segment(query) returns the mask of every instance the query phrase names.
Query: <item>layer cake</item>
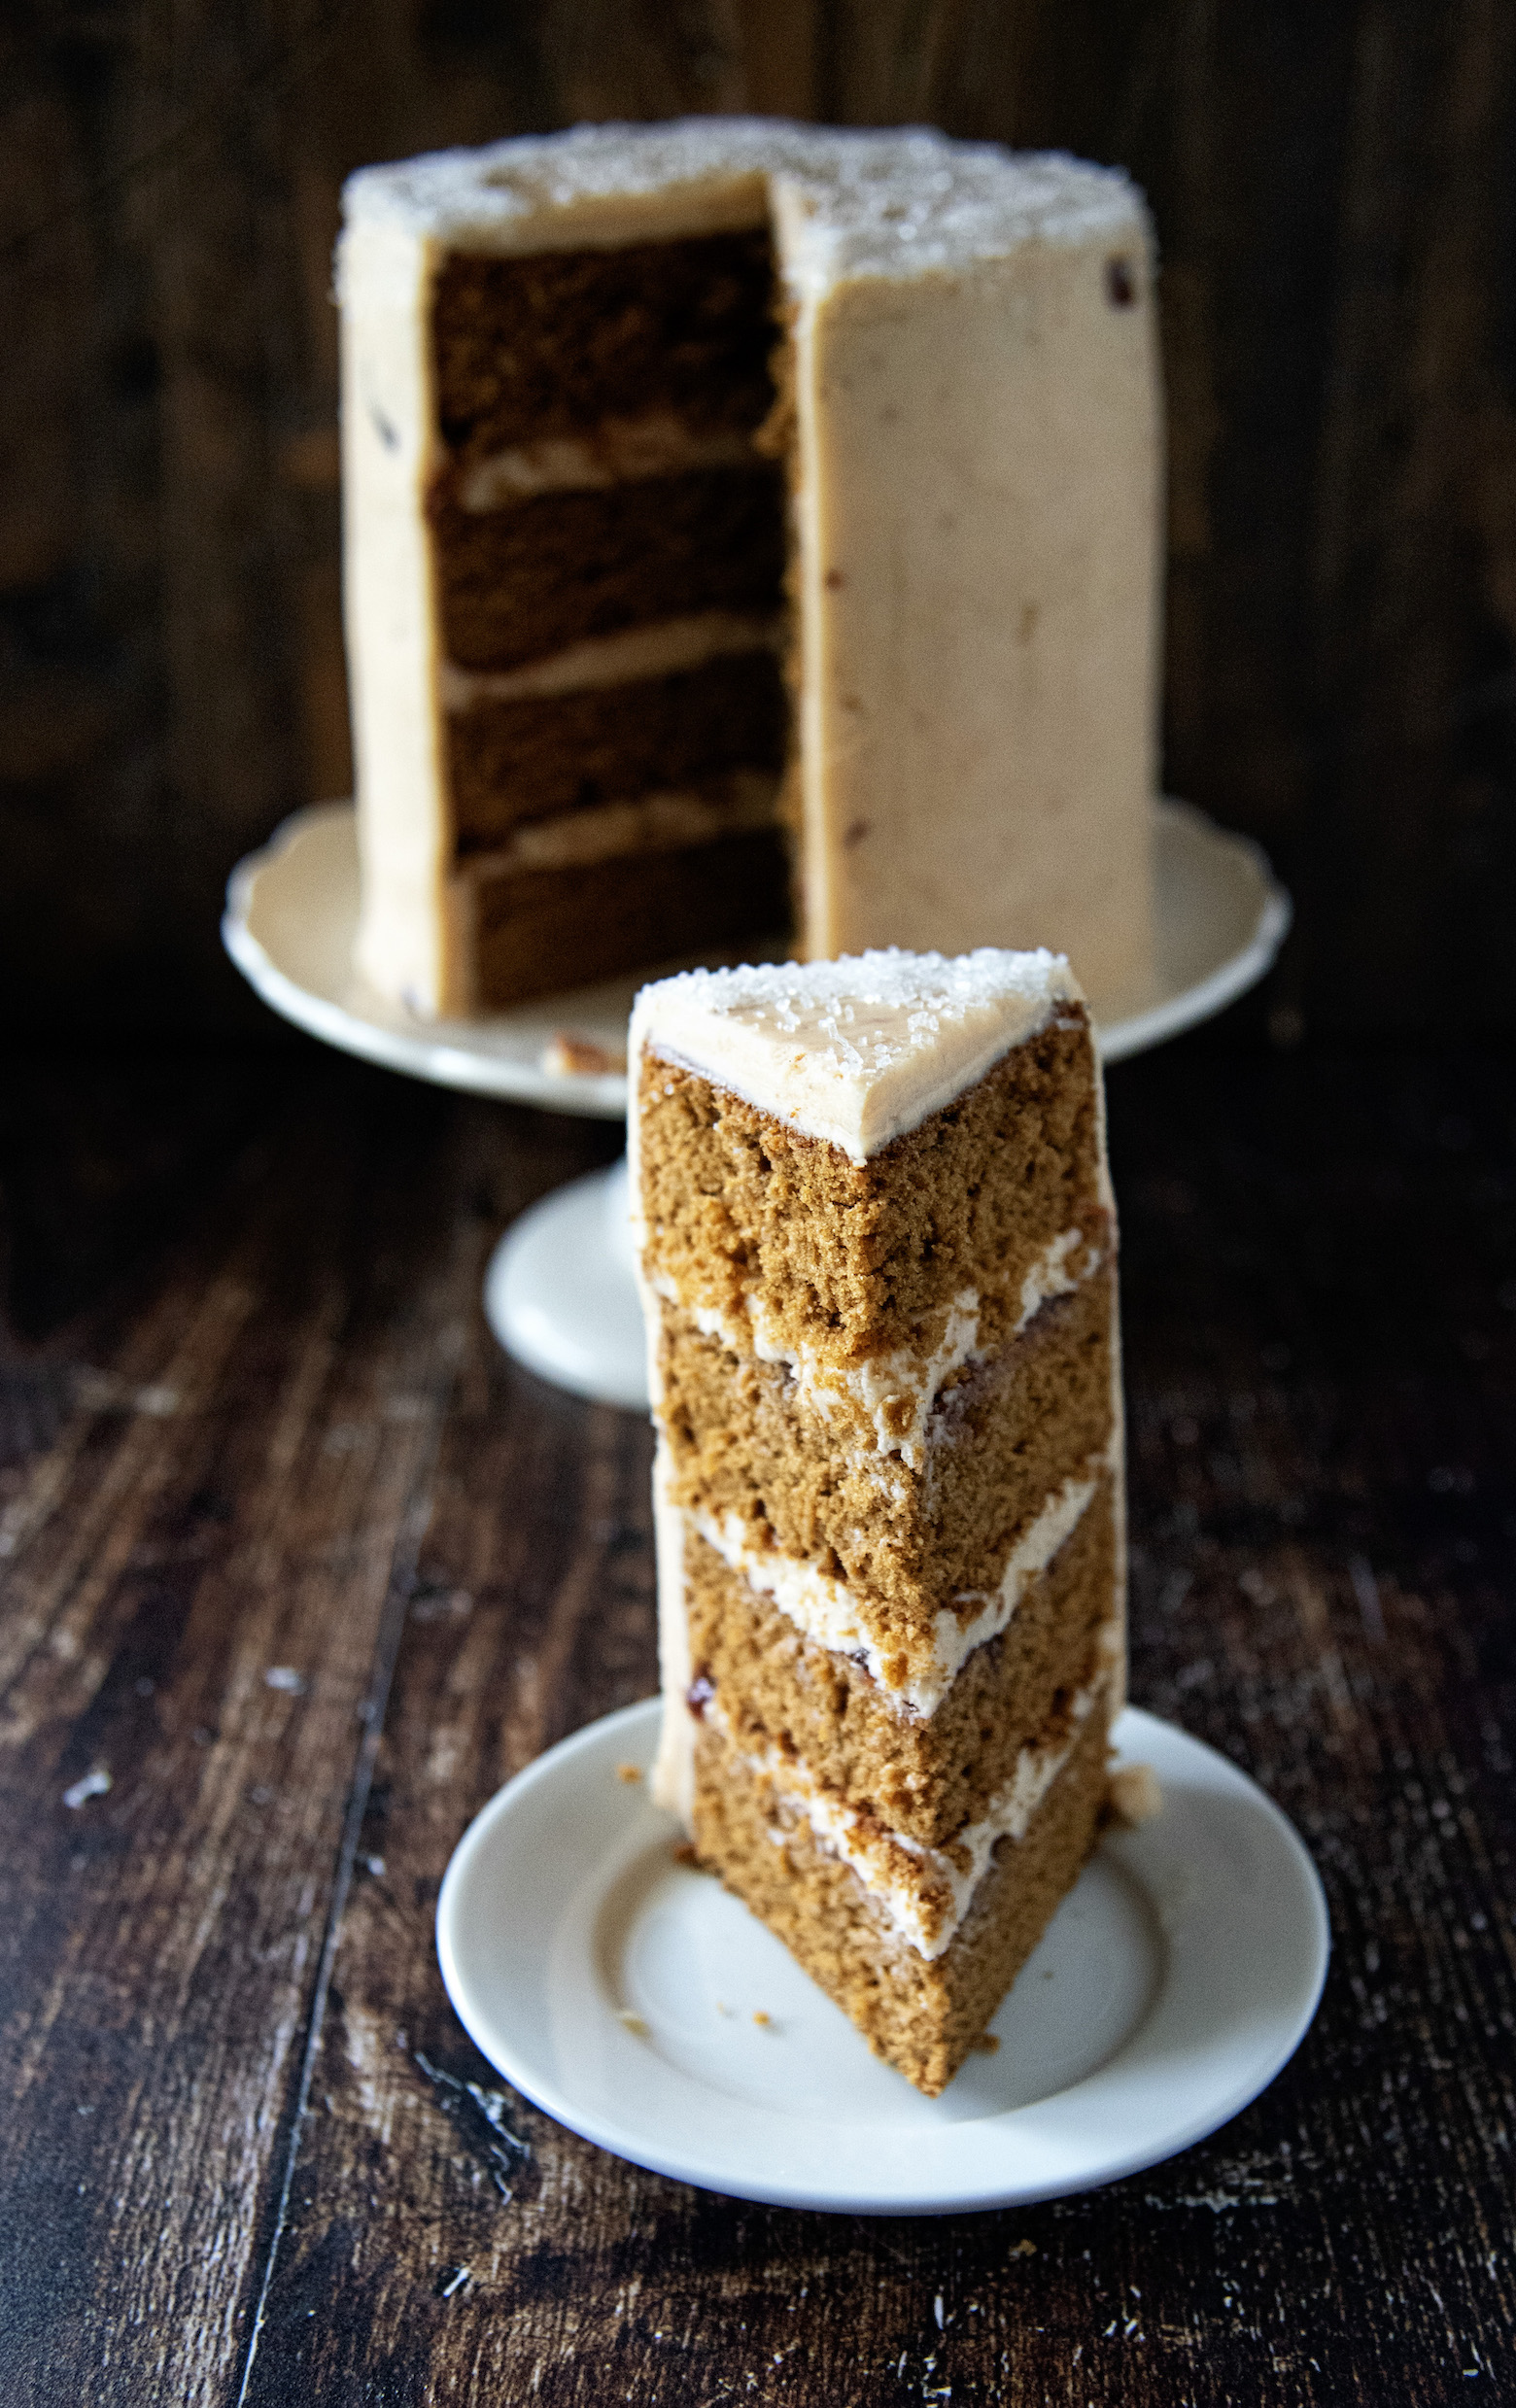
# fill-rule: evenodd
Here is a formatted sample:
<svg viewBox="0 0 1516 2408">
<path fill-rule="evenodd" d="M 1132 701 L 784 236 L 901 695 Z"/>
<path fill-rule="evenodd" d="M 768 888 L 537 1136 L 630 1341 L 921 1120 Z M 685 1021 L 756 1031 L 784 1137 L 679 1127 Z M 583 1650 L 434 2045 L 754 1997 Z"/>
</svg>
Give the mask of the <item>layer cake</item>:
<svg viewBox="0 0 1516 2408">
<path fill-rule="evenodd" d="M 914 132 L 842 132 L 759 120 L 706 120 L 655 126 L 596 126 L 363 170 L 348 183 L 337 274 L 342 312 L 345 593 L 363 876 L 359 961 L 376 984 L 422 1015 L 465 1014 L 784 927 L 804 959 L 879 946 L 1058 943 L 1104 997 L 1140 988 L 1148 960 L 1160 438 L 1148 220 L 1120 173 Z"/>
<path fill-rule="evenodd" d="M 877 951 L 832 963 L 688 973 L 642 989 L 633 1016 L 633 1194 L 658 1441 L 655 1495 L 664 1720 L 656 1794 L 684 1816 L 698 1853 L 775 1930 L 880 2053 L 929 2095 L 941 2091 L 975 2042 L 1090 1850 L 1105 1792 L 1107 1730 L 1123 1684 L 1123 1502 L 1113 1204 L 1105 1166 L 1100 1078 L 1081 988 L 1059 955 L 984 949 L 959 959 Z"/>
</svg>

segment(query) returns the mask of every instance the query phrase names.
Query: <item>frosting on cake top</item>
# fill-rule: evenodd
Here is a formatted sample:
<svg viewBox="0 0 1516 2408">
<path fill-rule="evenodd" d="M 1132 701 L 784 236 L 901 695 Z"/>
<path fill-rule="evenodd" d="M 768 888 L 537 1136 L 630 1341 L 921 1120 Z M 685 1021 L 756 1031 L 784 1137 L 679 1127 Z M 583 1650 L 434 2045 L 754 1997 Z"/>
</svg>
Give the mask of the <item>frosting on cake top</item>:
<svg viewBox="0 0 1516 2408">
<path fill-rule="evenodd" d="M 928 129 L 842 130 L 752 118 L 705 118 L 649 125 L 599 124 L 360 170 L 344 188 L 347 226 L 502 253 L 627 242 L 651 235 L 650 214 L 668 219 L 668 233 L 716 231 L 765 222 L 770 181 L 785 189 L 781 247 L 791 283 L 812 291 L 848 278 L 912 276 L 1005 254 L 1029 237 L 1073 242 L 1141 233 L 1146 222 L 1140 197 L 1124 174 L 1054 154 L 1011 154 L 993 145 L 957 143 Z"/>
<path fill-rule="evenodd" d="M 1045 950 L 1014 951 L 986 947 L 956 958 L 889 949 L 810 964 L 789 963 L 684 973 L 641 989 L 631 1021 L 633 1060 L 646 1049 L 695 1071 L 804 1134 L 833 1144 L 860 1164 L 972 1086 L 1000 1057 L 1046 1026 L 1060 1002 L 1084 1000 L 1066 958 Z"/>
</svg>

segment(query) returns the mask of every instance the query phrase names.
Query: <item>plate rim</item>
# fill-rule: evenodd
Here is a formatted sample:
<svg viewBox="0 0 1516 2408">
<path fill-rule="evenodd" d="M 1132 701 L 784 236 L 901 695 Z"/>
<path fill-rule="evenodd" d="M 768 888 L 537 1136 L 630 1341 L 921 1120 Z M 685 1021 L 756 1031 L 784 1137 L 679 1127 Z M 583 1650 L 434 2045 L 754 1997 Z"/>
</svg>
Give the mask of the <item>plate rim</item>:
<svg viewBox="0 0 1516 2408">
<path fill-rule="evenodd" d="M 506 1781 L 470 1819 L 450 1857 L 436 1900 L 435 1942 L 444 1989 L 470 2039 L 493 2067 L 538 2111 L 607 2152 L 654 2173 L 719 2195 L 811 2213 L 913 2217 L 990 2212 L 1088 2192 L 1167 2161 L 1221 2128 L 1269 2086 L 1300 2047 L 1319 2008 L 1331 1956 L 1330 1921 L 1321 1878 L 1308 1849 L 1287 1814 L 1239 1765 L 1179 1725 L 1128 1704 L 1113 1729 L 1128 1753 L 1142 1750 L 1145 1733 L 1161 1732 L 1165 1744 L 1177 1743 L 1270 1822 L 1297 1875 L 1312 1971 L 1261 2074 L 1256 2065 L 1153 2139 L 1102 2156 L 1097 2170 L 1069 2179 L 1066 2174 L 945 2196 L 940 2189 L 916 2196 L 873 2195 L 854 2189 L 825 2191 L 813 2182 L 741 2176 L 730 2166 L 697 2160 L 686 2150 L 662 2149 L 639 2131 L 576 2104 L 572 2096 L 524 2059 L 504 2064 L 493 2034 L 486 2042 L 454 1948 L 454 1920 L 475 1857 L 529 1793 L 568 1775 L 576 1756 L 608 1746 L 657 1717 L 661 1703 L 655 1696 L 612 1711 L 564 1737 Z M 1045 2111 L 1060 2094 L 1002 2113 L 1007 2117 Z M 1148 2019 L 1147 2014 L 1096 2074 L 1115 2064 Z M 583 1872 L 564 1888 L 566 1900 L 577 1891 Z"/>
<path fill-rule="evenodd" d="M 444 1086 L 590 1118 L 623 1119 L 627 1094 L 626 1073 L 565 1074 L 504 1055 L 480 1043 L 470 1023 L 444 1020 L 409 1028 L 381 1022 L 300 984 L 251 931 L 250 918 L 258 878 L 305 831 L 357 818 L 351 800 L 307 804 L 284 818 L 263 844 L 237 861 L 227 878 L 221 933 L 226 954 L 263 1002 L 293 1025 L 358 1058 Z M 1155 822 L 1185 825 L 1194 838 L 1227 851 L 1258 881 L 1258 905 L 1253 932 L 1247 943 L 1195 983 L 1095 1032 L 1099 1053 L 1108 1066 L 1167 1041 L 1224 1010 L 1270 970 L 1292 922 L 1292 904 L 1261 845 L 1244 834 L 1222 827 L 1196 805 L 1158 795 L 1152 801 Z M 530 1009 L 549 1013 L 555 999 L 546 996 Z"/>
</svg>

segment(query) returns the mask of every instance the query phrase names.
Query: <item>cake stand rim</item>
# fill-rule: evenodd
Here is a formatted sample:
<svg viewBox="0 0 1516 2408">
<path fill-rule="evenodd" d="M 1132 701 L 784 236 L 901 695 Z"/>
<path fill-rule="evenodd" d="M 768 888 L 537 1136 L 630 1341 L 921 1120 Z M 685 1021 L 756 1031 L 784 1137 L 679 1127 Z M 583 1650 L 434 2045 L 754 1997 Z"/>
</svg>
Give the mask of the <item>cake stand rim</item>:
<svg viewBox="0 0 1516 2408">
<path fill-rule="evenodd" d="M 265 843 L 238 861 L 228 877 L 220 934 L 229 959 L 265 1004 L 293 1025 L 351 1055 L 428 1083 L 581 1117 L 617 1120 L 626 1117 L 626 1072 L 585 1074 L 555 1071 L 542 1064 L 542 1025 L 561 1004 L 579 1004 L 586 990 L 572 990 L 477 1022 L 423 1021 L 374 996 L 366 1010 L 303 981 L 265 946 L 250 925 L 261 884 L 293 846 L 312 835 L 357 825 L 351 801 L 327 801 L 303 807 L 282 820 Z M 1260 843 L 1238 831 L 1223 828 L 1201 808 L 1175 797 L 1154 798 L 1154 822 L 1227 859 L 1235 876 L 1252 879 L 1258 904 L 1249 939 L 1189 984 L 1096 1029 L 1099 1051 L 1107 1066 L 1152 1049 L 1217 1015 L 1267 975 L 1292 923 L 1292 903 Z M 502 1037 L 523 1050 L 501 1050 Z M 356 913 L 356 885 L 346 903 Z"/>
</svg>

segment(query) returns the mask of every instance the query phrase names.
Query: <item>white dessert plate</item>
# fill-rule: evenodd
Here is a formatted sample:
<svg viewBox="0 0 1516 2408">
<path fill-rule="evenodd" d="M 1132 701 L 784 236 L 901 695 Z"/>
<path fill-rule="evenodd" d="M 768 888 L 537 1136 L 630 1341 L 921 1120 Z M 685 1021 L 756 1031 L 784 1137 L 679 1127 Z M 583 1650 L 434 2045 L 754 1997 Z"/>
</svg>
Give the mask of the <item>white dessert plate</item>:
<svg viewBox="0 0 1516 2408">
<path fill-rule="evenodd" d="M 437 1909 L 438 1951 L 447 1991 L 471 2038 L 506 2080 L 559 2122 L 632 2162 L 712 2190 L 771 2204 L 846 2213 L 937 2214 L 1028 2203 L 1095 2187 L 1173 2156 L 1239 2113 L 1287 2062 L 1312 2021 L 1330 1947 L 1326 1906 L 1314 1866 L 1286 1817 L 1239 1769 L 1173 1726 L 1127 1708 L 1114 1734 L 1122 1760 L 1152 1764 L 1164 1789 L 1163 1812 L 1139 1830 L 1108 1834 L 992 2022 L 998 2051 L 975 2054 L 940 2099 L 929 2102 L 872 2055 L 845 2018 L 735 1898 L 672 1857 L 677 1828 L 621 1770 L 651 1765 L 660 1707 L 650 1700 L 606 1717 L 561 1743 L 507 1784 L 472 1821 L 449 1863 Z"/>
<path fill-rule="evenodd" d="M 621 1068 L 586 1074 L 553 1067 L 546 1057 L 555 1036 L 563 1032 L 624 1059 L 631 1000 L 647 972 L 568 992 L 473 1022 L 422 1020 L 379 994 L 352 966 L 360 892 L 355 813 L 350 803 L 317 805 L 287 819 L 265 847 L 238 864 L 229 880 L 222 933 L 228 953 L 265 1002 L 296 1025 L 351 1053 L 437 1084 L 592 1117 L 621 1118 L 626 1109 L 626 1080 Z M 1268 970 L 1290 925 L 1291 908 L 1260 848 L 1182 803 L 1155 804 L 1156 975 L 1151 992 L 1126 997 L 1091 996 L 1103 1056 L 1111 1062 L 1157 1044 L 1223 1009 Z M 780 956 L 778 944 L 747 948 L 747 955 Z"/>
</svg>

